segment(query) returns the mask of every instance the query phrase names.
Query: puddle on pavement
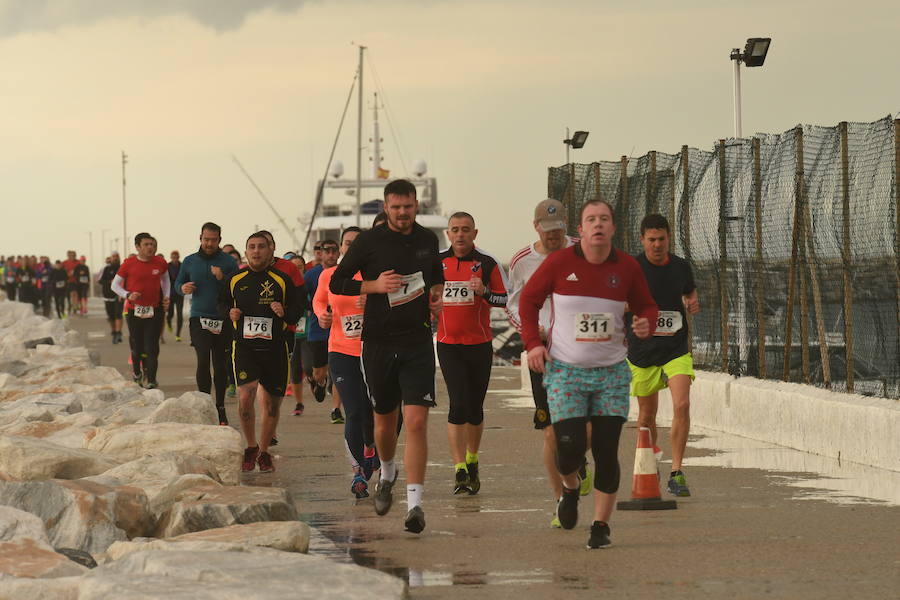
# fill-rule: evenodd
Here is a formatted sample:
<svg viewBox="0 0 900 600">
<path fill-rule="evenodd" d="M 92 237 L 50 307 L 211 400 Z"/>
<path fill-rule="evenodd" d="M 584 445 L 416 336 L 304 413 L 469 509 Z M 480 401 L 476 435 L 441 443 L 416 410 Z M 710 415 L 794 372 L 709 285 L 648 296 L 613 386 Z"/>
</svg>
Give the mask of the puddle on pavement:
<svg viewBox="0 0 900 600">
<path fill-rule="evenodd" d="M 779 483 L 793 487 L 804 488 L 804 492 L 797 495 L 796 499 L 821 500 L 844 504 L 883 504 L 900 505 L 900 473 L 834 459 L 787 448 L 764 442 L 700 428 L 692 428 L 689 447 L 714 451 L 715 455 L 685 458 L 685 466 L 700 466 L 761 469 L 791 474 L 779 478 Z"/>
</svg>

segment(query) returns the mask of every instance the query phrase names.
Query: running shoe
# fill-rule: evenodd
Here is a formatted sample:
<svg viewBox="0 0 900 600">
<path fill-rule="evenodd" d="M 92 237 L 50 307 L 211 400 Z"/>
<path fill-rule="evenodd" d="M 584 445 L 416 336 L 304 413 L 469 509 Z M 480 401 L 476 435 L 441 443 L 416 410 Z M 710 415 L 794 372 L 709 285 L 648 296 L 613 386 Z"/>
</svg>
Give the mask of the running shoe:
<svg viewBox="0 0 900 600">
<path fill-rule="evenodd" d="M 581 496 L 587 495 L 591 492 L 593 479 L 591 469 L 588 464 L 586 459 L 579 471 L 579 476 L 581 480 L 579 490 Z"/>
<path fill-rule="evenodd" d="M 275 470 L 271 454 L 267 452 L 261 452 L 258 456 L 257 461 L 259 468 L 260 472 L 265 473 L 270 473 Z"/>
<path fill-rule="evenodd" d="M 468 469 L 460 468 L 455 471 L 455 483 L 453 493 L 455 494 L 469 494 L 471 493 Z"/>
<path fill-rule="evenodd" d="M 357 499 L 361 499 L 369 497 L 367 480 L 360 473 L 356 473 L 353 478 L 351 484 L 351 491 Z"/>
<path fill-rule="evenodd" d="M 327 390 L 325 385 L 322 385 L 317 382 L 313 382 L 312 385 L 313 394 L 316 401 L 320 403 L 324 402 L 326 395 Z"/>
<path fill-rule="evenodd" d="M 676 496 L 683 497 L 687 497 L 692 496 L 686 482 L 685 475 L 680 470 L 673 473 L 668 480 L 668 492 Z"/>
<path fill-rule="evenodd" d="M 397 476 L 395 473 L 395 478 L 391 481 L 381 479 L 376 485 L 374 500 L 376 514 L 383 516 L 389 512 L 392 502 L 392 489 L 396 481 Z"/>
<path fill-rule="evenodd" d="M 232 398 L 236 397 L 236 385 L 234 384 L 229 384 L 226 390 L 226 394 L 227 396 Z"/>
<path fill-rule="evenodd" d="M 304 411 L 304 407 L 303 403 L 299 402 L 295 404 L 295 408 L 293 411 L 293 416 L 302 416 L 302 415 Z"/>
<path fill-rule="evenodd" d="M 254 471 L 256 465 L 256 461 L 259 454 L 259 450 L 258 446 L 245 448 L 241 468 L 242 472 L 250 472 Z"/>
<path fill-rule="evenodd" d="M 407 514 L 405 522 L 405 527 L 406 531 L 417 534 L 421 533 L 425 527 L 425 519 L 423 509 L 419 506 L 414 506 Z"/>
<path fill-rule="evenodd" d="M 554 516 L 550 524 L 551 528 L 560 528 L 562 527 L 558 517 Z"/>
<path fill-rule="evenodd" d="M 225 408 L 224 406 L 222 407 L 217 407 L 218 416 L 219 420 L 219 424 L 222 426 L 228 426 L 228 421 Z"/>
<path fill-rule="evenodd" d="M 333 410 L 330 415 L 331 423 L 334 424 L 344 424 L 344 418 L 341 411 L 339 407 Z"/>
<path fill-rule="evenodd" d="M 587 546 L 590 549 L 602 549 L 611 547 L 610 533 L 610 529 L 608 524 L 598 521 L 594 521 L 591 526 L 590 533 L 590 537 Z"/>
<path fill-rule="evenodd" d="M 472 463 L 466 463 L 466 468 L 468 472 L 469 480 L 469 495 L 475 495 L 480 491 L 479 462 L 474 462 Z"/>
<path fill-rule="evenodd" d="M 139 374 L 133 374 L 132 378 L 134 383 L 135 383 L 140 386 L 143 387 L 143 376 Z"/>
<path fill-rule="evenodd" d="M 175 339 L 176 342 L 182 342 L 182 337 L 180 336 L 176 336 Z"/>
<path fill-rule="evenodd" d="M 149 390 L 153 389 L 157 389 L 159 387 L 157 382 L 149 381 L 151 382 L 147 382 L 144 386 L 144 388 Z"/>
<path fill-rule="evenodd" d="M 577 523 L 578 517 L 578 502 L 580 497 L 579 488 L 569 489 L 563 485 L 562 496 L 557 506 L 557 516 L 563 529 L 573 529 Z"/>
<path fill-rule="evenodd" d="M 277 437 L 273 436 L 270 442 L 270 446 L 274 446 L 278 445 L 278 441 Z"/>
<path fill-rule="evenodd" d="M 286 390 L 285 392 L 285 396 L 293 396 L 293 385 L 288 385 Z"/>
</svg>

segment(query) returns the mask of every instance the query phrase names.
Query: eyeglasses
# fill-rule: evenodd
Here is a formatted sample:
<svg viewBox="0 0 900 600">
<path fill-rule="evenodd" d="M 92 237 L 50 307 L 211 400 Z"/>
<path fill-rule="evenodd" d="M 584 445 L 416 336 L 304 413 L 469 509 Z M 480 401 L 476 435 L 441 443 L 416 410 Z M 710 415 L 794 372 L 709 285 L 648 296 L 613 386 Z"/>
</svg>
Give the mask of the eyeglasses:
<svg viewBox="0 0 900 600">
<path fill-rule="evenodd" d="M 338 248 L 335 246 L 327 246 L 320 248 L 325 252 L 330 252 L 328 253 L 338 252 Z"/>
<path fill-rule="evenodd" d="M 323 247 L 321 246 L 314 246 L 314 251 L 322 251 L 323 249 Z"/>
</svg>

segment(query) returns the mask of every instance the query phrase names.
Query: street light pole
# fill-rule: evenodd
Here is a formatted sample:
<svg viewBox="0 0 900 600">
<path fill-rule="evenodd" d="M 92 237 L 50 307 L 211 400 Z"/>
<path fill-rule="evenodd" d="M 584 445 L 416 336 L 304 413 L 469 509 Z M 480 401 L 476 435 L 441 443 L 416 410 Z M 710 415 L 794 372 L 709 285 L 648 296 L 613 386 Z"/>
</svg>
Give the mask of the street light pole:
<svg viewBox="0 0 900 600">
<path fill-rule="evenodd" d="M 568 165 L 570 162 L 570 154 L 571 142 L 564 142 L 566 149 L 566 164 Z M 566 140 L 570 140 L 570 132 L 569 127 L 566 127 Z"/>
<path fill-rule="evenodd" d="M 734 99 L 734 136 L 737 140 L 742 137 L 741 87 L 740 70 L 741 54 L 740 49 L 733 49 L 730 56 L 733 63 L 733 77 Z"/>
<path fill-rule="evenodd" d="M 122 166 L 122 205 L 123 227 L 123 255 L 122 253 L 123 260 L 128 255 L 127 240 L 127 232 L 126 207 L 126 172 L 127 156 L 123 149 L 121 154 Z"/>
</svg>

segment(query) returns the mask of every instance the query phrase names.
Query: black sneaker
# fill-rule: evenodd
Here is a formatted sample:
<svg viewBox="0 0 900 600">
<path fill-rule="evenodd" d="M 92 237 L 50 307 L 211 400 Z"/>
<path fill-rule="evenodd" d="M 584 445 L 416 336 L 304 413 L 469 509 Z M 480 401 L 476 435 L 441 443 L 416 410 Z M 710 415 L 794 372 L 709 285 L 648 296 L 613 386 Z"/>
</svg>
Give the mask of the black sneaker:
<svg viewBox="0 0 900 600">
<path fill-rule="evenodd" d="M 393 480 L 389 481 L 382 479 L 376 484 L 376 489 L 374 499 L 374 503 L 376 514 L 383 516 L 389 512 L 392 502 L 392 490 L 397 478 L 396 473 Z"/>
<path fill-rule="evenodd" d="M 220 407 L 217 407 L 218 416 L 219 420 L 219 426 L 228 426 L 228 421 L 226 413 L 226 410 L 224 406 Z"/>
<path fill-rule="evenodd" d="M 610 533 L 610 529 L 608 524 L 598 521 L 594 521 L 591 526 L 590 533 L 590 537 L 587 546 L 590 549 L 602 549 L 611 547 Z"/>
<path fill-rule="evenodd" d="M 479 465 L 477 461 L 473 463 L 467 463 L 466 465 L 469 477 L 469 495 L 476 495 L 480 490 Z"/>
<path fill-rule="evenodd" d="M 140 374 L 133 374 L 133 382 L 137 384 L 139 386 L 143 387 L 143 376 Z"/>
<path fill-rule="evenodd" d="M 326 386 L 318 383 L 312 380 L 311 385 L 314 397 L 316 402 L 320 403 L 324 402 L 326 395 Z"/>
<path fill-rule="evenodd" d="M 408 513 L 405 522 L 405 530 L 412 533 L 419 534 L 425 529 L 425 519 L 423 509 L 419 506 L 414 506 Z"/>
<path fill-rule="evenodd" d="M 270 442 L 270 446 L 274 446 L 278 445 L 278 439 L 274 436 L 273 436 Z"/>
<path fill-rule="evenodd" d="M 158 388 L 158 383 L 156 382 L 147 382 L 144 386 L 144 388 L 149 390 Z"/>
<path fill-rule="evenodd" d="M 578 503 L 580 496 L 580 492 L 578 487 L 570 490 L 563 485 L 563 489 L 562 496 L 557 506 L 557 516 L 563 529 L 573 529 L 577 523 L 578 515 Z"/>
<path fill-rule="evenodd" d="M 344 418 L 340 409 L 341 408 L 336 408 L 330 413 L 331 424 L 344 424 Z"/>
<path fill-rule="evenodd" d="M 456 494 L 471 494 L 470 483 L 470 477 L 467 469 L 463 468 L 456 469 L 455 478 L 455 483 L 453 493 Z"/>
</svg>

